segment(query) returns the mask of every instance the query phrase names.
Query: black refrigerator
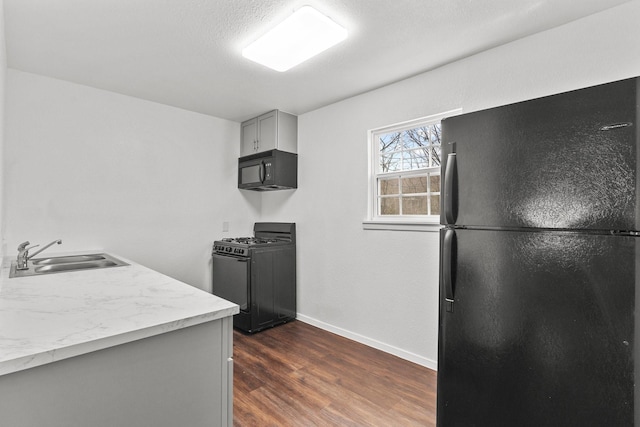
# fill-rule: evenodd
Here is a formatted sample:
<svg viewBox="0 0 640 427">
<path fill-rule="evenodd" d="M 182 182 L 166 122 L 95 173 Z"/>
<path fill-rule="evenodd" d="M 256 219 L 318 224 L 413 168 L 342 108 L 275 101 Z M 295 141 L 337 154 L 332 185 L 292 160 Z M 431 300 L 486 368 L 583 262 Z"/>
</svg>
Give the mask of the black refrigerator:
<svg viewBox="0 0 640 427">
<path fill-rule="evenodd" d="M 437 396 L 437 427 L 466 426 L 640 426 L 639 404 L 635 394 L 638 354 L 637 296 L 640 234 L 638 134 L 639 130 L 638 79 L 629 79 L 448 118 L 442 121 L 442 201 L 440 245 L 440 285 Z"/>
</svg>

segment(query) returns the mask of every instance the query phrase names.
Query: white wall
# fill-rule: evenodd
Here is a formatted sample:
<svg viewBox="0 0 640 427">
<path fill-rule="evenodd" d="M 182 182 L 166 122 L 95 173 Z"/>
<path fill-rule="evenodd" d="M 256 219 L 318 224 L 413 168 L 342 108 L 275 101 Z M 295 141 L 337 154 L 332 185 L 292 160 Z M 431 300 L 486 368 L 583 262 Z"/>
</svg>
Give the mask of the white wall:
<svg viewBox="0 0 640 427">
<path fill-rule="evenodd" d="M 210 254 L 213 241 L 223 236 L 222 221 L 230 221 L 229 235 L 248 233 L 260 210 L 260 197 L 237 192 L 237 158 L 239 154 L 239 123 L 233 122 L 79 85 L 10 69 L 8 73 L 6 136 L 4 147 L 5 213 L 7 256 L 24 240 L 43 244 L 62 237 L 61 251 L 84 248 L 101 248 L 118 254 L 203 289 L 210 290 Z"/>
<path fill-rule="evenodd" d="M 4 25 L 4 1 L 0 0 L 0 165 L 2 165 L 5 127 L 5 92 L 7 67 L 6 52 Z M 0 260 L 2 259 L 5 250 L 4 239 L 4 226 L 3 215 L 4 211 L 3 206 L 4 173 L 0 170 Z"/>
<path fill-rule="evenodd" d="M 298 310 L 302 319 L 425 365 L 435 368 L 437 358 L 438 232 L 399 232 L 362 230 L 362 221 L 367 215 L 367 130 L 378 127 L 459 108 L 467 112 L 620 79 L 640 75 L 640 25 L 640 2 L 634 1 L 621 6 L 468 58 L 393 85 L 299 116 L 299 189 L 293 192 L 263 194 L 262 220 L 290 218 L 298 223 Z"/>
</svg>

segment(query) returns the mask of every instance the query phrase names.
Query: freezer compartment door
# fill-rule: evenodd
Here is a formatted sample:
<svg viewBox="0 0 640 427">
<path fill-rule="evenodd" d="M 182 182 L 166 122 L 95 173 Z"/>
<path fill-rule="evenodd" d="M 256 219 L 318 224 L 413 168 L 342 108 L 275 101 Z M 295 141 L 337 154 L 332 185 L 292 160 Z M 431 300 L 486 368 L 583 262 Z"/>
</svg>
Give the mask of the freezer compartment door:
<svg viewBox="0 0 640 427">
<path fill-rule="evenodd" d="M 589 425 L 634 426 L 634 313 L 639 238 L 565 232 L 532 232 L 472 230 L 441 231 L 442 260 L 440 303 L 437 398 L 437 423 L 438 427 L 459 426 L 585 426 Z"/>
<path fill-rule="evenodd" d="M 444 119 L 442 123 L 442 204 L 441 223 L 467 226 L 557 228 L 604 230 L 640 230 L 637 208 L 638 180 L 636 168 L 638 160 L 637 144 L 640 125 L 638 118 L 637 78 L 621 81 Z"/>
</svg>

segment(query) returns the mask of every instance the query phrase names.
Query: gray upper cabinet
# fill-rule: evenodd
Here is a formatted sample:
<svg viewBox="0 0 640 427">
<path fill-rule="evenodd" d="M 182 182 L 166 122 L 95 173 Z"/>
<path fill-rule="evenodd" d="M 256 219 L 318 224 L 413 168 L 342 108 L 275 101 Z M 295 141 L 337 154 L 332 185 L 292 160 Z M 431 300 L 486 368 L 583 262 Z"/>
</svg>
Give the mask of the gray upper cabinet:
<svg viewBox="0 0 640 427">
<path fill-rule="evenodd" d="M 278 110 L 274 110 L 257 117 L 246 121 L 241 124 L 241 142 L 240 155 L 241 157 L 269 150 L 276 149 L 293 153 L 297 153 L 297 116 L 282 112 Z"/>
</svg>

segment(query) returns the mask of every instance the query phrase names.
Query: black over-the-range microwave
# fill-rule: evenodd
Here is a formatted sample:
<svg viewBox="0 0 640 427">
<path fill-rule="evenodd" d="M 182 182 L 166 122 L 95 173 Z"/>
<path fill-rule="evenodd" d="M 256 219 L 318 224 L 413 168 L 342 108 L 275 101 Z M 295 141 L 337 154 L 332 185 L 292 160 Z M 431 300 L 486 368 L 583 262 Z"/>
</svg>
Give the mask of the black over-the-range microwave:
<svg viewBox="0 0 640 427">
<path fill-rule="evenodd" d="M 297 154 L 278 150 L 272 150 L 254 154 L 248 156 L 240 157 L 238 163 L 238 189 L 261 191 L 268 191 L 297 188 Z"/>
</svg>

